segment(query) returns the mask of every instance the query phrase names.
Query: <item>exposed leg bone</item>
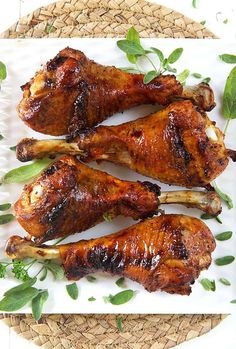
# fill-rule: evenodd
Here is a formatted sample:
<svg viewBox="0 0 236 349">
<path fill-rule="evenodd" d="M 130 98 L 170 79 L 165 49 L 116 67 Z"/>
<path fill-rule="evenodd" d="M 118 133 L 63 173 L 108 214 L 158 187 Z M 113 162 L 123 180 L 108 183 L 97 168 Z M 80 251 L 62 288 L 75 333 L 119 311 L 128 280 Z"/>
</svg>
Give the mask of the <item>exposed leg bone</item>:
<svg viewBox="0 0 236 349">
<path fill-rule="evenodd" d="M 217 216 L 221 212 L 222 208 L 221 205 L 221 201 L 217 193 L 213 192 L 208 192 L 192 191 L 174 191 L 162 192 L 159 198 L 161 204 L 179 204 L 184 205 L 188 207 L 194 207 L 199 209 L 213 216 Z"/>
<path fill-rule="evenodd" d="M 216 105 L 213 91 L 209 85 L 205 83 L 200 83 L 200 84 L 192 86 L 184 86 L 183 88 L 183 92 L 180 98 L 189 99 L 191 100 L 197 105 L 204 110 L 209 111 L 211 111 L 215 106 Z"/>
</svg>

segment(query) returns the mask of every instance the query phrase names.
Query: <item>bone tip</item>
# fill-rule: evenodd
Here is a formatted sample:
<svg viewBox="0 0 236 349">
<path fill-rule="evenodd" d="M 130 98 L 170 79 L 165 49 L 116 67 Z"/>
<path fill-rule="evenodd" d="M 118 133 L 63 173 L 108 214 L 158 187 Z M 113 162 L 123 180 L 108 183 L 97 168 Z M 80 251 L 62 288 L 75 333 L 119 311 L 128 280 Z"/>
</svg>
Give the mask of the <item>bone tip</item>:
<svg viewBox="0 0 236 349">
<path fill-rule="evenodd" d="M 11 236 L 7 242 L 5 249 L 5 253 L 9 258 L 14 259 L 19 258 L 19 256 L 21 249 L 23 245 L 28 244 L 26 240 L 18 236 Z"/>
<path fill-rule="evenodd" d="M 31 148 L 37 141 L 36 139 L 32 138 L 24 138 L 17 144 L 16 149 L 16 156 L 18 160 L 22 162 L 26 162 L 32 160 L 34 157 L 34 155 L 31 149 Z"/>
<path fill-rule="evenodd" d="M 212 191 L 207 193 L 207 197 L 209 205 L 208 206 L 208 213 L 213 216 L 218 216 L 221 212 L 222 211 L 221 200 L 219 196 L 216 192 Z"/>
</svg>

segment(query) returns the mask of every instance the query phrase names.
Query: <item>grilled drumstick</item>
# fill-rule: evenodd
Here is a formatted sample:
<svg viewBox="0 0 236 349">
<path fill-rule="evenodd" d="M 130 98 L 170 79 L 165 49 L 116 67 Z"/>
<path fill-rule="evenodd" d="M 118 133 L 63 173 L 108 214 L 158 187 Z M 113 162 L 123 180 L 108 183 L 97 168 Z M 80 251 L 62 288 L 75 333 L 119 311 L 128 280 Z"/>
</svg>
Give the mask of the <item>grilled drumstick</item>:
<svg viewBox="0 0 236 349">
<path fill-rule="evenodd" d="M 193 105 L 191 101 L 179 101 L 171 104 L 163 110 L 143 118 L 116 126 L 100 126 L 92 130 L 88 130 L 68 142 L 61 140 L 45 140 L 39 141 L 32 139 L 24 139 L 17 145 L 17 158 L 21 161 L 27 161 L 32 159 L 60 153 L 79 155 L 86 162 L 97 160 L 105 160 L 124 165 L 137 172 L 169 184 L 174 184 L 187 187 L 199 187 L 207 185 L 219 175 L 226 167 L 228 163 L 228 156 L 233 156 L 233 151 L 229 152 L 224 145 L 222 132 L 209 119 L 206 114 Z"/>
<path fill-rule="evenodd" d="M 173 75 L 160 76 L 156 78 L 149 84 L 143 84 L 143 74 L 130 74 L 114 67 L 102 66 L 88 59 L 82 52 L 69 48 L 65 48 L 53 59 L 46 64 L 43 69 L 36 73 L 35 77 L 22 87 L 23 91 L 23 98 L 18 107 L 18 113 L 22 120 L 30 127 L 39 132 L 52 135 L 63 135 L 96 125 L 108 117 L 116 113 L 135 106 L 149 103 L 165 105 L 171 102 L 175 98 L 179 97 L 184 98 L 193 99 L 197 105 L 206 110 L 212 109 L 215 105 L 213 92 L 207 84 L 201 84 L 192 88 L 184 87 L 179 83 Z"/>
<path fill-rule="evenodd" d="M 201 221 L 195 218 L 181 215 L 163 215 L 142 222 L 107 236 L 89 240 L 84 240 L 74 243 L 50 247 L 37 247 L 31 242 L 16 236 L 10 238 L 6 247 L 6 253 L 11 259 L 28 257 L 42 259 L 59 259 L 64 267 L 67 278 L 71 280 L 77 280 L 96 271 L 103 271 L 127 277 L 141 284 L 150 292 L 159 290 L 178 294 L 189 295 L 191 291 L 191 286 L 202 270 L 208 268 L 211 263 L 211 254 L 215 248 L 215 241 L 209 228 Z"/>
<path fill-rule="evenodd" d="M 112 218 L 118 215 L 130 216 L 135 219 L 145 218 L 158 212 L 158 205 L 163 204 L 175 203 L 198 208 L 212 215 L 216 215 L 220 213 L 221 209 L 221 203 L 218 195 L 213 192 L 206 193 L 202 192 L 186 191 L 166 192 L 160 193 L 160 188 L 156 185 L 149 182 L 132 182 L 120 180 L 103 172 L 87 167 L 73 157 L 69 156 L 65 156 L 54 163 L 46 170 L 33 182 L 25 187 L 21 196 L 14 206 L 17 219 L 24 229 L 39 242 L 45 241 L 59 237 L 81 232 L 91 227 L 104 220 L 107 216 Z"/>
</svg>

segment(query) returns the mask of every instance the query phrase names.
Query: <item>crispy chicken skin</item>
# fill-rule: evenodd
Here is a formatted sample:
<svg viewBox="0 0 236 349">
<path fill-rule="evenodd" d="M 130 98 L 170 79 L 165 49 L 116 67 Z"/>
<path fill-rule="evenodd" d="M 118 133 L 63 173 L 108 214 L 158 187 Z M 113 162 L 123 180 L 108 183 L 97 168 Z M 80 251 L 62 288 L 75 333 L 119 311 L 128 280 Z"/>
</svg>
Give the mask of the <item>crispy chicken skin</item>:
<svg viewBox="0 0 236 349">
<path fill-rule="evenodd" d="M 41 242 L 83 231 L 99 223 L 104 220 L 104 216 L 113 217 L 120 215 L 128 216 L 137 219 L 144 218 L 158 212 L 159 198 L 160 191 L 158 186 L 149 182 L 132 182 L 120 180 L 104 172 L 93 169 L 83 164 L 71 156 L 65 156 L 55 162 L 38 177 L 35 181 L 30 184 L 26 185 L 20 198 L 14 205 L 15 213 L 18 221 L 27 232 Z"/>
<path fill-rule="evenodd" d="M 29 257 L 42 259 L 59 258 L 64 267 L 67 278 L 71 280 L 78 280 L 88 274 L 98 271 L 103 271 L 108 273 L 127 277 L 143 285 L 146 290 L 153 292 L 158 290 L 185 295 L 189 295 L 191 291 L 191 286 L 202 270 L 207 269 L 211 262 L 211 254 L 215 248 L 215 241 L 209 228 L 199 219 L 182 215 L 163 215 L 155 218 L 149 219 L 113 234 L 89 240 L 82 240 L 78 242 L 54 247 L 37 247 L 31 242 L 16 236 L 10 238 L 6 247 L 6 254 L 11 258 L 22 258 Z"/>
<path fill-rule="evenodd" d="M 165 105 L 171 102 L 175 97 L 191 98 L 204 109 L 209 110 L 215 106 L 213 92 L 207 84 L 201 84 L 191 89 L 183 88 L 173 75 L 160 76 L 156 78 L 148 84 L 143 84 L 143 74 L 130 74 L 114 67 L 104 66 L 100 65 L 89 59 L 81 52 L 70 48 L 66 48 L 59 52 L 57 56 L 46 64 L 29 82 L 22 86 L 23 92 L 23 98 L 19 104 L 18 109 L 18 113 L 20 117 L 28 126 L 37 131 L 43 133 L 57 136 L 58 135 L 73 134 L 82 129 L 89 127 L 93 127 L 110 116 L 116 113 L 138 105 L 151 103 Z"/>
<path fill-rule="evenodd" d="M 123 165 L 135 171 L 165 183 L 188 187 L 203 187 L 207 185 L 223 172 L 229 162 L 228 157 L 232 155 L 225 147 L 223 134 L 207 116 L 205 112 L 194 106 L 192 102 L 187 100 L 172 103 L 164 109 L 148 116 L 116 126 L 99 126 L 94 129 L 85 131 L 69 141 L 57 140 L 45 140 L 39 141 L 32 139 L 24 139 L 17 145 L 17 158 L 22 161 L 29 160 L 59 153 L 78 154 L 86 163 L 95 160 L 104 160 Z"/>
</svg>

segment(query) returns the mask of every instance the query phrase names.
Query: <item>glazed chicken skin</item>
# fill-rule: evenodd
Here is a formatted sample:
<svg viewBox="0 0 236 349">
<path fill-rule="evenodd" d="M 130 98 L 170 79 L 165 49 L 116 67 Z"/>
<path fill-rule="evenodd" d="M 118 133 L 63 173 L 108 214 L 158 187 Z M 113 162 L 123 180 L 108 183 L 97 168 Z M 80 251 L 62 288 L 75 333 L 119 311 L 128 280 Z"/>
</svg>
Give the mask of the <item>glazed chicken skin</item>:
<svg viewBox="0 0 236 349">
<path fill-rule="evenodd" d="M 23 87 L 23 97 L 18 107 L 18 113 L 21 119 L 30 127 L 36 131 L 54 136 L 72 134 L 88 127 L 92 127 L 114 114 L 135 106 L 143 104 L 154 104 L 167 105 L 175 98 L 179 97 L 192 99 L 205 110 L 210 110 L 215 106 L 213 90 L 206 84 L 201 84 L 190 88 L 182 86 L 176 79 L 174 75 L 159 76 L 147 85 L 143 84 L 143 74 L 130 74 L 114 67 L 102 66 L 87 58 L 82 52 L 70 48 L 66 48 L 57 54 L 55 58 L 50 61 L 27 83 Z"/>
<path fill-rule="evenodd" d="M 137 182 L 123 181 L 104 172 L 93 169 L 83 164 L 71 156 L 65 156 L 52 164 L 37 178 L 31 183 L 26 185 L 21 196 L 14 206 L 16 217 L 21 226 L 39 243 L 52 239 L 69 235 L 83 231 L 99 223 L 108 217 L 113 218 L 119 215 L 128 216 L 134 219 L 143 219 L 158 213 L 158 208 L 160 204 L 167 204 L 172 203 L 183 204 L 189 207 L 196 207 L 212 215 L 218 215 L 221 211 L 221 204 L 220 199 L 216 193 L 212 192 L 202 192 L 186 191 L 166 192 L 160 193 L 160 188 L 155 184 L 148 182 Z"/>
<path fill-rule="evenodd" d="M 104 160 L 123 165 L 139 173 L 169 184 L 188 187 L 203 187 L 207 185 L 223 172 L 229 162 L 228 157 L 236 153 L 225 148 L 223 134 L 207 116 L 207 115 L 190 101 L 179 101 L 171 104 L 163 110 L 137 120 L 128 122 L 117 126 L 100 126 L 92 130 L 88 130 L 67 142 L 62 140 L 45 140 L 39 141 L 32 139 L 23 139 L 17 146 L 17 158 L 21 161 L 26 161 L 36 158 L 55 155 L 59 153 L 78 155 L 83 161 L 88 162 L 95 160 Z"/>
<path fill-rule="evenodd" d="M 211 254 L 215 248 L 215 241 L 209 228 L 199 219 L 182 215 L 163 215 L 155 218 L 149 219 L 113 234 L 89 240 L 84 240 L 74 243 L 50 247 L 34 245 L 31 241 L 15 236 L 10 238 L 6 247 L 6 255 L 12 259 L 29 257 L 40 259 L 59 259 L 64 267 L 66 276 L 70 280 L 78 280 L 90 273 L 102 271 L 112 274 L 126 277 L 139 283 L 150 292 L 159 290 L 171 293 L 189 295 L 191 291 L 191 286 L 202 270 L 207 269 L 211 262 Z"/>
</svg>

